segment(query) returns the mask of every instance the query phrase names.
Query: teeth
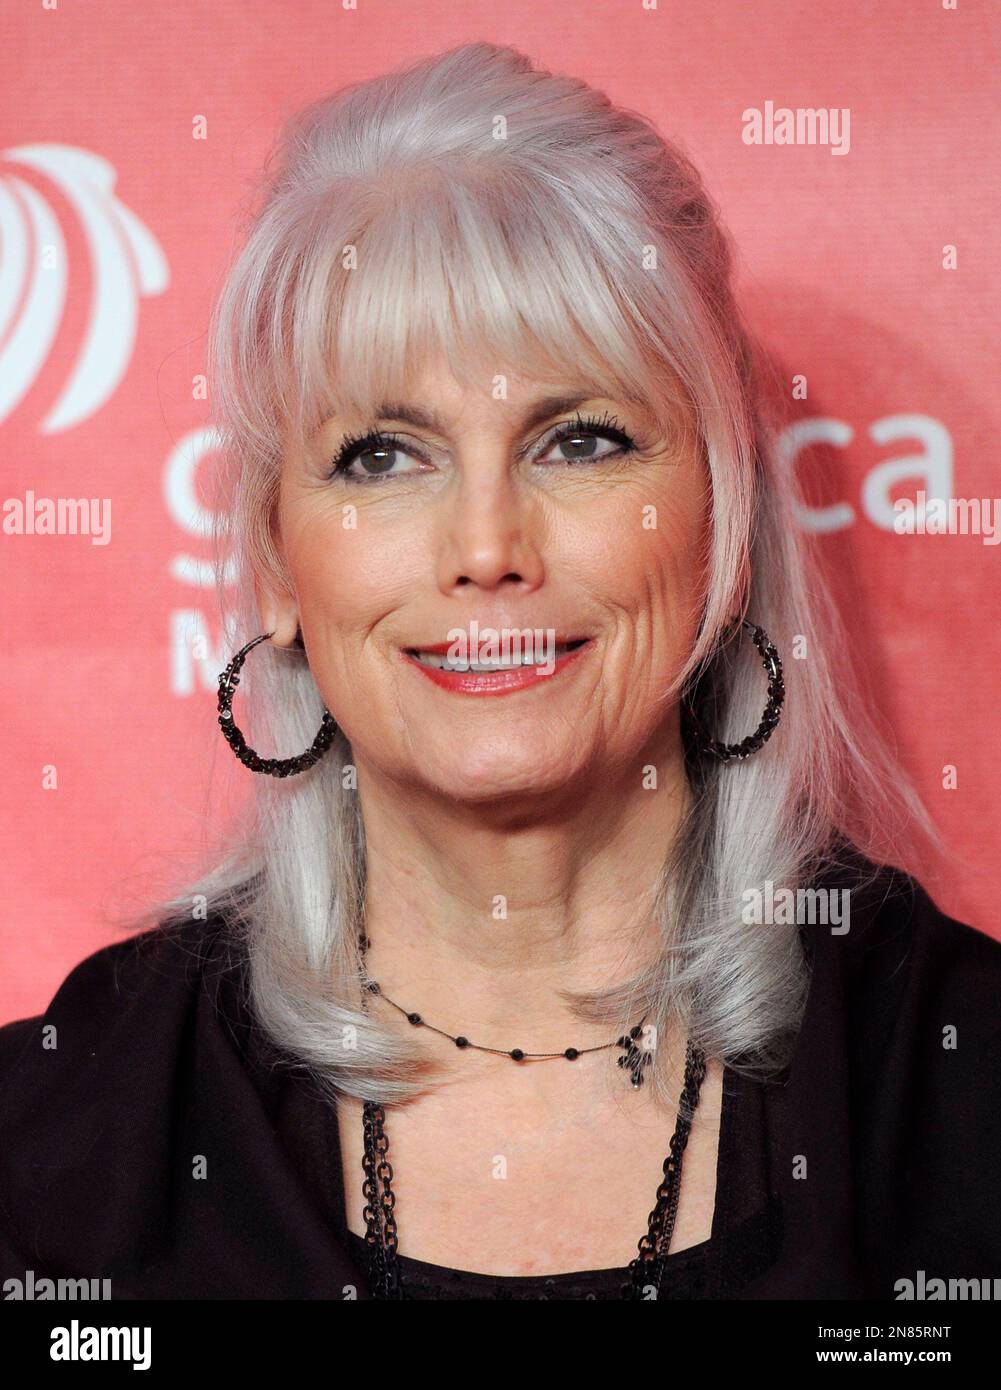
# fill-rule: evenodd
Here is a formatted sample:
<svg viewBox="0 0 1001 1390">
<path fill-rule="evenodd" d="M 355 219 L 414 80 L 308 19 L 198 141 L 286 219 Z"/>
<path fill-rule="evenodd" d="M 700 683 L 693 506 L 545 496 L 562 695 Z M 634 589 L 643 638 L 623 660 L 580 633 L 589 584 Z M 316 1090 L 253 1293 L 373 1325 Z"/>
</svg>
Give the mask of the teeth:
<svg viewBox="0 0 1001 1390">
<path fill-rule="evenodd" d="M 417 651 L 411 653 L 419 663 L 447 671 L 460 672 L 486 673 L 519 668 L 526 666 L 547 665 L 550 659 L 554 659 L 578 644 L 554 645 L 552 656 L 527 657 L 521 652 L 513 652 L 510 656 L 487 662 L 450 662 L 445 654 Z"/>
</svg>

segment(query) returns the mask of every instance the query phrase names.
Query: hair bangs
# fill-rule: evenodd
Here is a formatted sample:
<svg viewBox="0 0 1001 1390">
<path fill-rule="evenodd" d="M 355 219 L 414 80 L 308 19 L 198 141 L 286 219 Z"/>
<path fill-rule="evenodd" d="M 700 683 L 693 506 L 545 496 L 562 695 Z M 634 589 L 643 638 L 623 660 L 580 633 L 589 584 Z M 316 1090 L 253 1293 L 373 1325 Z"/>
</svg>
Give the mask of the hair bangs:
<svg viewBox="0 0 1001 1390">
<path fill-rule="evenodd" d="M 334 413 L 373 421 L 382 401 L 407 399 L 416 375 L 429 363 L 444 362 L 461 386 L 498 392 L 512 373 L 547 382 L 586 386 L 599 396 L 632 401 L 665 416 L 680 404 L 663 361 L 657 359 L 620 286 L 629 272 L 624 248 L 613 267 L 584 233 L 571 240 L 553 238 L 546 219 L 557 220 L 557 207 L 548 208 L 544 185 L 533 184 L 531 197 L 515 197 L 506 178 L 465 177 L 450 173 L 408 189 L 408 197 L 385 196 L 354 243 L 318 245 L 294 290 L 297 307 L 287 380 L 300 388 L 287 413 L 301 439 Z"/>
</svg>

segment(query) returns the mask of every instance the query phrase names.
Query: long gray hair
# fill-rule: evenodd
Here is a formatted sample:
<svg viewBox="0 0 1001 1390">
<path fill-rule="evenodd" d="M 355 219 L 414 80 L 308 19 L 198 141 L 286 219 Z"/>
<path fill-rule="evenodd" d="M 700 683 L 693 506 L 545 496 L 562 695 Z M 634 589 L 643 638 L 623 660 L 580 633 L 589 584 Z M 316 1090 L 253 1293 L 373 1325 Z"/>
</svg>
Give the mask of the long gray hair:
<svg viewBox="0 0 1001 1390">
<path fill-rule="evenodd" d="M 213 313 L 210 376 L 218 427 L 216 573 L 227 653 L 262 631 L 253 576 L 290 585 L 271 527 L 283 461 L 335 407 L 369 415 L 378 401 L 403 397 L 410 365 L 436 350 L 465 382 L 489 359 L 594 382 L 603 396 L 642 400 L 664 420 L 689 419 L 711 484 L 710 541 L 702 557 L 706 597 L 701 627 L 686 665 L 664 697 L 666 714 L 685 695 L 717 738 L 737 741 L 756 727 L 766 700 L 762 664 L 749 639 L 732 637 L 735 614 L 762 624 L 783 655 L 788 693 L 780 726 L 764 748 L 746 761 L 722 765 L 685 748 L 694 800 L 652 889 L 663 948 L 656 963 L 612 990 L 562 996 L 582 1019 L 609 1021 L 612 1037 L 645 1013 L 660 1033 L 678 1022 L 707 1054 L 756 1077 L 775 1077 L 787 1063 L 802 1015 L 810 975 L 795 922 L 748 930 L 742 914 L 747 890 L 804 886 L 846 841 L 877 860 L 912 867 L 914 835 L 936 845 L 934 828 L 855 694 L 848 647 L 794 517 L 795 491 L 768 415 L 765 360 L 743 325 L 732 296 L 730 244 L 696 168 L 640 115 L 619 109 L 582 81 L 538 71 L 514 49 L 479 42 L 333 93 L 291 119 Z M 365 900 L 365 844 L 349 744 L 340 732 L 330 752 L 309 772 L 284 780 L 246 774 L 253 798 L 205 873 L 151 910 L 156 921 L 223 913 L 245 934 L 253 1009 L 284 1057 L 310 1070 L 327 1090 L 392 1104 L 428 1089 L 439 1073 L 415 1032 L 400 1037 L 357 1006 L 358 952 Z M 235 715 L 252 744 L 270 757 L 301 753 L 316 733 L 324 707 L 304 652 L 261 643 L 247 660 Z M 666 1100 L 663 1048 L 647 1073 Z"/>
</svg>

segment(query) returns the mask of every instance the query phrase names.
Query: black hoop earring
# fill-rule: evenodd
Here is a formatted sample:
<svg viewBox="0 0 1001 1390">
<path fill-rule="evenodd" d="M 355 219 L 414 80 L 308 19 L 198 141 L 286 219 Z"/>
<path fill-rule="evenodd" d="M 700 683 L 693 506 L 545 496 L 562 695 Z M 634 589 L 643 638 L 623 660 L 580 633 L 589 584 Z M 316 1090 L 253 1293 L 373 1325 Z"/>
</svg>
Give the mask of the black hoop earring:
<svg viewBox="0 0 1001 1390">
<path fill-rule="evenodd" d="M 309 749 L 296 757 L 277 759 L 262 758 L 247 744 L 243 734 L 233 720 L 231 705 L 235 688 L 239 683 L 239 672 L 250 650 L 273 635 L 271 631 L 256 637 L 237 652 L 219 677 L 219 694 L 218 698 L 219 722 L 224 736 L 239 759 L 253 771 L 277 777 L 284 777 L 301 773 L 314 765 L 330 747 L 337 729 L 336 723 L 325 709 L 320 728 Z"/>
<path fill-rule="evenodd" d="M 762 663 L 768 675 L 768 698 L 762 718 L 755 732 L 738 743 L 728 744 L 709 737 L 694 713 L 690 701 L 686 701 L 686 711 L 697 733 L 700 750 L 709 754 L 724 762 L 745 759 L 758 750 L 767 742 L 779 721 L 785 694 L 782 663 L 776 648 L 762 628 L 746 620 L 742 620 L 740 625 L 749 631 L 762 659 Z"/>
</svg>

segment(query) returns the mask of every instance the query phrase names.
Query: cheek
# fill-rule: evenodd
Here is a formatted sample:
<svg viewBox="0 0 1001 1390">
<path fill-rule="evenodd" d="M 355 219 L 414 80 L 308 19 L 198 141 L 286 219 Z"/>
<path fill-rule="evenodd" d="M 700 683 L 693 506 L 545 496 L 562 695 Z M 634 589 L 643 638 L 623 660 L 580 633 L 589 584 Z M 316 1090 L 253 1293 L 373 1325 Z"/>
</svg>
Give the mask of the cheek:
<svg viewBox="0 0 1001 1390">
<path fill-rule="evenodd" d="M 363 636 L 384 615 L 400 605 L 402 598 L 414 588 L 415 565 L 420 564 L 414 545 L 401 536 L 389 547 L 384 536 L 368 525 L 363 514 L 357 515 L 357 525 L 346 524 L 340 509 L 330 515 L 303 519 L 292 528 L 286 551 L 298 602 L 308 625 L 333 630 L 344 638 L 355 632 Z"/>
<path fill-rule="evenodd" d="M 610 605 L 642 622 L 645 613 L 652 619 L 668 617 L 684 625 L 688 616 L 700 611 L 704 556 L 708 530 L 705 490 L 694 468 L 671 478 L 670 485 L 659 488 L 628 486 L 574 533 L 571 544 L 576 575 L 589 590 Z"/>
</svg>

